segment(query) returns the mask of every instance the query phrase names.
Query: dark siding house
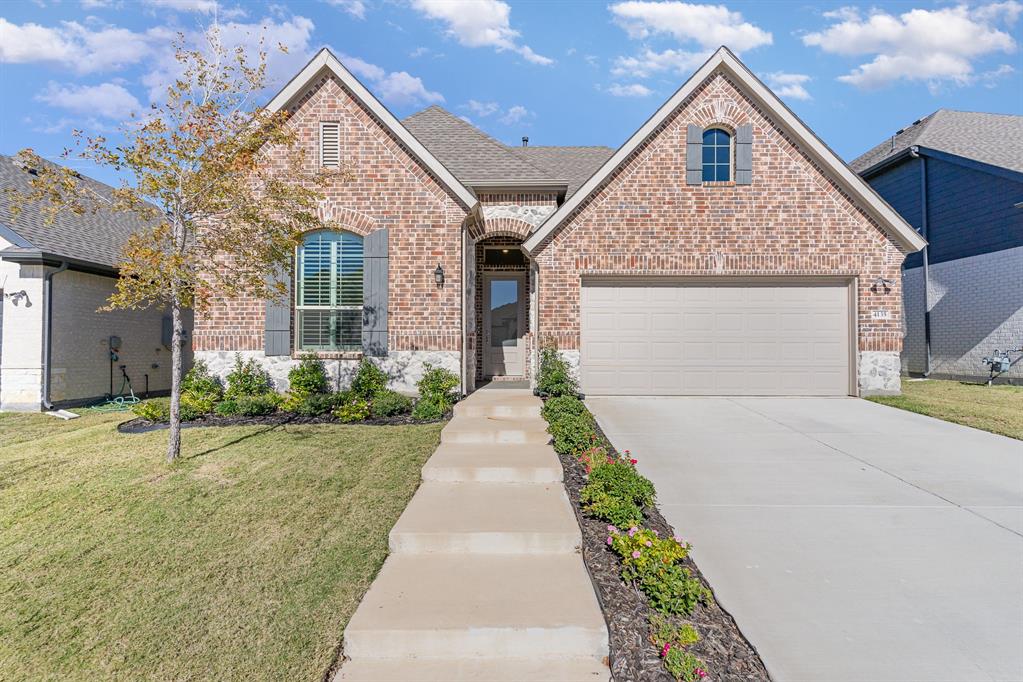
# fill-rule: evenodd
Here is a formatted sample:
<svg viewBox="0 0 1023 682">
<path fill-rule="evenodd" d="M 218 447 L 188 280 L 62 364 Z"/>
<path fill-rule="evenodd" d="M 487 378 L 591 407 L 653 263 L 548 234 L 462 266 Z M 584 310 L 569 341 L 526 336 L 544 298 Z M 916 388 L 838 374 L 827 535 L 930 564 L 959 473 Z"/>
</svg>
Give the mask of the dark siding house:
<svg viewBox="0 0 1023 682">
<path fill-rule="evenodd" d="M 939 110 L 907 127 L 852 162 L 851 166 L 930 243 L 923 251 L 908 256 L 904 264 L 903 282 L 906 328 L 902 365 L 908 374 L 950 378 L 981 379 L 989 375 L 983 359 L 997 350 L 1023 348 L 1023 116 Z M 1023 384 L 1023 362 L 1018 361 L 1000 379 Z M 1015 361 L 1020 353 L 1010 354 Z"/>
</svg>

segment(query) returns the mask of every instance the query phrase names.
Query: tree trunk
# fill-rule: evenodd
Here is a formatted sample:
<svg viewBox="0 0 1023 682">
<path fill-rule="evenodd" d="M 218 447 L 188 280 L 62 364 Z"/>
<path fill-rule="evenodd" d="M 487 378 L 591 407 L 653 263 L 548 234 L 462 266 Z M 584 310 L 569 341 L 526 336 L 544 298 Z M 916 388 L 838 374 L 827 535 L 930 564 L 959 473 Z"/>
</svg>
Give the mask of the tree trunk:
<svg viewBox="0 0 1023 682">
<path fill-rule="evenodd" d="M 173 463 L 180 455 L 181 436 L 180 415 L 181 382 L 182 376 L 182 331 L 181 308 L 177 295 L 174 295 L 171 306 L 172 320 L 172 356 L 169 436 L 167 448 L 167 463 Z"/>
</svg>

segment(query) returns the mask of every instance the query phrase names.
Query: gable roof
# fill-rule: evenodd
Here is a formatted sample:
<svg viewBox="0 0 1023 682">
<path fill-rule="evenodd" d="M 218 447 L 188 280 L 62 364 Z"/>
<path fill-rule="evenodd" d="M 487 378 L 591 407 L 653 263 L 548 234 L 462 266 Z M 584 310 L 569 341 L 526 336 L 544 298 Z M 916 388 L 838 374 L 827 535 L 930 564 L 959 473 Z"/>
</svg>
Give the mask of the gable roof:
<svg viewBox="0 0 1023 682">
<path fill-rule="evenodd" d="M 329 49 L 323 47 L 310 61 L 266 106 L 269 111 L 279 111 L 287 107 L 293 100 L 302 95 L 313 82 L 322 75 L 329 73 L 338 79 L 381 123 L 386 129 L 399 139 L 409 152 L 428 170 L 469 210 L 478 202 L 472 192 L 453 175 L 451 171 L 412 134 L 399 121 L 354 75 L 350 73 Z"/>
<path fill-rule="evenodd" d="M 986 164 L 1023 173 L 1023 116 L 939 109 L 935 112 L 898 131 L 889 139 L 874 147 L 851 162 L 850 166 L 858 173 L 868 172 L 875 167 L 893 159 L 913 146 L 924 147 Z"/>
<path fill-rule="evenodd" d="M 547 169 L 555 177 L 567 179 L 566 198 L 571 197 L 614 153 L 614 149 L 604 146 L 529 146 L 525 147 L 510 147 L 514 152 Z"/>
<path fill-rule="evenodd" d="M 784 126 L 806 153 L 815 159 L 886 231 L 892 239 L 909 252 L 919 251 L 927 242 L 861 178 L 857 175 L 829 148 L 751 72 L 726 47 L 722 46 L 675 92 L 607 161 L 582 187 L 529 236 L 522 247 L 532 255 L 542 248 L 562 224 L 616 171 L 705 80 L 719 70 L 727 72 L 743 87 L 745 92 Z"/>
<path fill-rule="evenodd" d="M 130 235 L 144 228 L 146 224 L 130 212 L 103 209 L 78 215 L 68 211 L 59 212 L 52 223 L 47 223 L 41 210 L 45 202 L 32 202 L 24 205 L 16 220 L 13 215 L 10 190 L 25 194 L 31 191 L 31 173 L 14 157 L 0 155 L 0 236 L 15 245 L 0 251 L 0 256 L 8 259 L 54 257 L 99 266 L 101 270 L 113 271 L 121 260 L 121 249 Z M 78 181 L 100 196 L 110 198 L 114 187 L 81 175 Z"/>
</svg>

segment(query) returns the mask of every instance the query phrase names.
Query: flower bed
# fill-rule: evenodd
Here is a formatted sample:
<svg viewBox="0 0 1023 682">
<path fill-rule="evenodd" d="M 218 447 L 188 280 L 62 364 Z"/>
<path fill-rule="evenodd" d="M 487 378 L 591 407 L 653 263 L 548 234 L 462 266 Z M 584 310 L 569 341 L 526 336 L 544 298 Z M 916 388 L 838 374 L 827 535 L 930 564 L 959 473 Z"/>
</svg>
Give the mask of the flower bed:
<svg viewBox="0 0 1023 682">
<path fill-rule="evenodd" d="M 267 372 L 254 361 L 243 362 L 238 355 L 233 371 L 227 376 L 227 386 L 200 361 L 183 378 L 179 414 L 183 427 L 325 423 L 366 424 L 370 425 L 428 423 L 448 418 L 456 398 L 452 391 L 458 384 L 458 377 L 444 369 L 429 367 L 418 384 L 419 398 L 415 399 L 387 389 L 388 376 L 369 360 L 363 360 L 350 386 L 345 390 L 330 392 L 328 377 L 321 360 L 314 356 L 308 356 L 288 374 L 290 387 L 286 394 L 277 393 Z M 132 409 L 137 418 L 121 424 L 118 430 L 128 433 L 138 433 L 166 427 L 170 417 L 170 401 L 166 397 L 137 403 Z"/>
<path fill-rule="evenodd" d="M 564 481 L 582 532 L 582 553 L 610 629 L 610 669 L 617 680 L 769 680 L 768 674 L 755 650 L 744 637 L 729 614 L 720 607 L 708 585 L 689 555 L 690 545 L 672 530 L 654 504 L 654 486 L 635 470 L 636 461 L 628 451 L 620 453 L 614 449 L 581 401 L 575 395 L 575 385 L 564 381 L 565 372 L 556 371 L 558 388 L 545 391 L 544 413 L 564 470 Z M 541 367 L 555 367 L 561 362 L 548 350 Z"/>
</svg>

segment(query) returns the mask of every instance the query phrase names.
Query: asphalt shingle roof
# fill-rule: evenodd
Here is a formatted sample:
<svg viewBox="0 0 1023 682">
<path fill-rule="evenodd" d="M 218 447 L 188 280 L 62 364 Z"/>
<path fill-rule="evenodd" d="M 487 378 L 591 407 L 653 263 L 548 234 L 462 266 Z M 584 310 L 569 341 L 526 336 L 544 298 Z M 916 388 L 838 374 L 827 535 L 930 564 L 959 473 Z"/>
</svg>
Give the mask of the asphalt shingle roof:
<svg viewBox="0 0 1023 682">
<path fill-rule="evenodd" d="M 510 147 L 494 139 L 464 120 L 438 106 L 434 105 L 403 120 L 405 127 L 462 183 L 469 186 L 483 182 L 549 183 L 563 182 L 568 184 L 569 196 L 613 154 L 613 150 L 603 147 Z"/>
<path fill-rule="evenodd" d="M 912 146 L 926 147 L 983 163 L 1023 173 L 1023 116 L 960 111 L 941 109 L 912 124 L 851 162 L 852 169 L 860 173 Z"/>
<path fill-rule="evenodd" d="M 16 221 L 11 210 L 12 199 L 8 191 L 28 192 L 32 175 L 12 157 L 0 155 L 0 223 L 12 230 L 39 251 L 104 266 L 115 267 L 119 263 L 122 246 L 130 235 L 144 227 L 144 223 L 128 213 L 104 210 L 77 215 L 69 211 L 60 212 L 53 223 L 47 223 L 41 211 L 42 202 L 24 204 Z M 79 181 L 101 196 L 109 196 L 114 188 L 82 175 Z"/>
</svg>

